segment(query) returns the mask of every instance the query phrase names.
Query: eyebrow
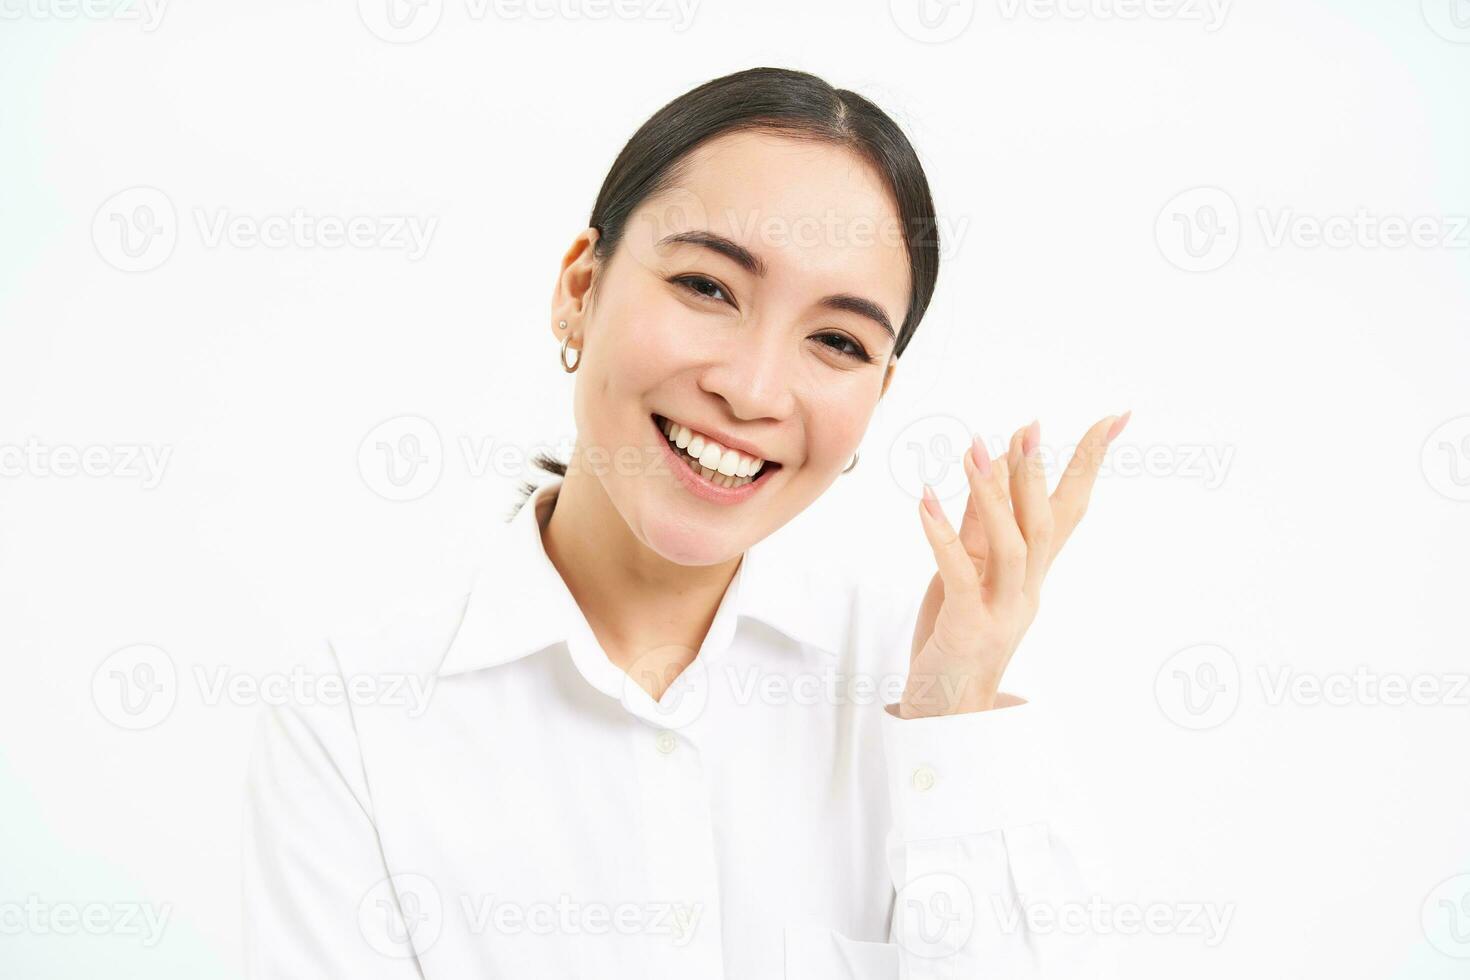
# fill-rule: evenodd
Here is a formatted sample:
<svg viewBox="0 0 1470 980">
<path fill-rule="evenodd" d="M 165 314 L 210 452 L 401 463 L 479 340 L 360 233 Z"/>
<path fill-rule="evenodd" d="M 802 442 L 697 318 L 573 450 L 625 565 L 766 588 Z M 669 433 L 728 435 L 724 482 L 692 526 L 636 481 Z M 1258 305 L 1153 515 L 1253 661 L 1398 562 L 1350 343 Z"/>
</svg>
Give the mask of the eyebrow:
<svg viewBox="0 0 1470 980">
<path fill-rule="evenodd" d="M 738 243 L 712 232 L 697 230 L 677 233 L 666 236 L 657 243 L 657 247 L 676 244 L 687 244 L 709 249 L 728 258 L 753 275 L 763 278 L 768 270 L 765 262 L 757 255 Z M 878 304 L 866 298 L 846 293 L 824 296 L 818 304 L 829 309 L 852 313 L 872 320 L 885 330 L 892 339 L 896 340 L 896 333 L 887 314 Z"/>
</svg>

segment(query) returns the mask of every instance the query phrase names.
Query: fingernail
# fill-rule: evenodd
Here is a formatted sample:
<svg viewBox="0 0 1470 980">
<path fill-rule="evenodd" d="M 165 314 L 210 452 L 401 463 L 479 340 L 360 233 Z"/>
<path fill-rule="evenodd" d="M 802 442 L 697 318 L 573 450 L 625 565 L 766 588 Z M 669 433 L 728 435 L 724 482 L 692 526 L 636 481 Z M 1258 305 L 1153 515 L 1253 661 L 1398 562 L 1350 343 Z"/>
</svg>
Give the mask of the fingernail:
<svg viewBox="0 0 1470 980">
<path fill-rule="evenodd" d="M 1022 444 L 1023 455 L 1028 457 L 1033 455 L 1039 446 L 1039 420 L 1033 420 L 1024 433 Z"/>
<path fill-rule="evenodd" d="M 923 487 L 923 503 L 925 508 L 932 517 L 938 518 L 943 514 L 938 501 L 930 486 L 926 483 Z"/>
<path fill-rule="evenodd" d="M 991 469 L 990 457 L 980 436 L 976 435 L 972 439 L 971 457 L 981 477 L 989 476 Z"/>
<path fill-rule="evenodd" d="M 1111 443 L 1124 428 L 1131 415 L 1131 408 L 1121 416 L 1117 418 L 1109 430 L 1105 438 L 1105 443 Z"/>
</svg>

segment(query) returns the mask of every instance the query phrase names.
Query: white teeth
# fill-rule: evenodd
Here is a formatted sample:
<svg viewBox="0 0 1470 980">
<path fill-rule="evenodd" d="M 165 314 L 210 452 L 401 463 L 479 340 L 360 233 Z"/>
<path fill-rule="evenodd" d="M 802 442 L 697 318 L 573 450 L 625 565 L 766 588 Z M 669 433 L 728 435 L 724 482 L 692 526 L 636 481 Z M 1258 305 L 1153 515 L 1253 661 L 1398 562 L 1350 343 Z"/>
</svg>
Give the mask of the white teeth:
<svg viewBox="0 0 1470 980">
<path fill-rule="evenodd" d="M 731 488 L 741 486 L 751 481 L 764 465 L 764 460 L 748 456 L 733 449 L 727 449 L 695 432 L 682 424 L 665 419 L 660 426 L 671 443 L 686 453 L 684 457 L 693 472 L 699 473 L 716 485 Z"/>
</svg>

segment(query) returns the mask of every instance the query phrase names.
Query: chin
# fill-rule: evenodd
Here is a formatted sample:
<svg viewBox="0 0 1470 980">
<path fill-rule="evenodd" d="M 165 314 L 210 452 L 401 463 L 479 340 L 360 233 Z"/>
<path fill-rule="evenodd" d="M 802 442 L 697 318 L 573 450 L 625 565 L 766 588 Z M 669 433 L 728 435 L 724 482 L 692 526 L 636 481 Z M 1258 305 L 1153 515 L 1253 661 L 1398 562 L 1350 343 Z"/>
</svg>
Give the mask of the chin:
<svg viewBox="0 0 1470 980">
<path fill-rule="evenodd" d="M 689 566 L 705 566 L 723 563 L 741 555 L 747 546 L 742 542 L 731 540 L 724 533 L 713 532 L 708 528 L 677 521 L 666 515 L 645 526 L 645 543 L 654 551 L 667 560 L 677 564 Z"/>
</svg>

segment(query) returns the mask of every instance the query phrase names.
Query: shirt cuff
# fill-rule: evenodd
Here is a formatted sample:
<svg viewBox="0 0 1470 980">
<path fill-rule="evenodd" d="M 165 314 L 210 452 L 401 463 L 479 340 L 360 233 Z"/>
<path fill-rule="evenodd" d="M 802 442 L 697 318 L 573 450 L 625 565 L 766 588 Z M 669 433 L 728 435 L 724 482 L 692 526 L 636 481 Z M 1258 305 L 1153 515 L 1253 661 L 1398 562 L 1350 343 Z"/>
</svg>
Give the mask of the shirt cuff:
<svg viewBox="0 0 1470 980">
<path fill-rule="evenodd" d="M 1007 707 L 947 715 L 902 719 L 884 706 L 881 727 L 894 829 L 900 840 L 909 841 L 980 834 L 1045 820 L 1048 808 L 1044 796 L 1048 785 L 1041 745 L 1045 734 L 1046 711 L 1027 701 Z"/>
</svg>

